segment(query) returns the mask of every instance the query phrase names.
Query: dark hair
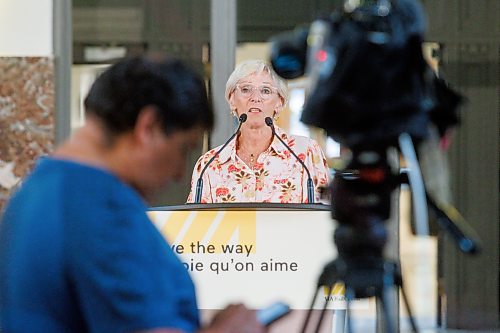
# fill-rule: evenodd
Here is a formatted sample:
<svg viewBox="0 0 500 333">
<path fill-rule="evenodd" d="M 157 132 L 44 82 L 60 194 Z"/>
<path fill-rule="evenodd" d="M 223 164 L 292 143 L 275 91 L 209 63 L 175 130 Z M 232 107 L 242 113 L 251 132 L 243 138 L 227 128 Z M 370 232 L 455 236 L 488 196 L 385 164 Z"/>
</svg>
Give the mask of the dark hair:
<svg viewBox="0 0 500 333">
<path fill-rule="evenodd" d="M 110 134 L 118 134 L 132 129 L 135 125 L 139 113 L 145 106 L 154 106 L 159 120 L 166 135 L 176 130 L 186 130 L 198 125 L 207 129 L 211 129 L 213 125 L 213 114 L 208 102 L 204 83 L 197 74 L 178 60 L 166 60 L 158 61 L 143 57 L 124 58 L 112 66 L 99 76 L 92 86 L 84 102 L 87 114 L 96 116 L 103 121 Z"/>
</svg>

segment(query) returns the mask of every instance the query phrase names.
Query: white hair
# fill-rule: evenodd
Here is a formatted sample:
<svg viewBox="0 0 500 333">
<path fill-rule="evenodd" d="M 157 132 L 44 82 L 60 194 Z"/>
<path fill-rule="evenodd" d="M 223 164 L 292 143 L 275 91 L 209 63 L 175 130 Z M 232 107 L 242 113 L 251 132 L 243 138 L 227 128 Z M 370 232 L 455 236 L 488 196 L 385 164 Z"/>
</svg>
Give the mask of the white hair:
<svg viewBox="0 0 500 333">
<path fill-rule="evenodd" d="M 232 73 L 229 77 L 226 84 L 225 95 L 226 100 L 229 102 L 230 95 L 234 92 L 238 83 L 243 79 L 253 74 L 259 74 L 263 72 L 267 72 L 271 78 L 277 88 L 278 94 L 283 100 L 283 107 L 287 104 L 289 97 L 288 89 L 286 81 L 279 77 L 274 71 L 268 64 L 261 60 L 248 60 L 239 64 Z"/>
</svg>

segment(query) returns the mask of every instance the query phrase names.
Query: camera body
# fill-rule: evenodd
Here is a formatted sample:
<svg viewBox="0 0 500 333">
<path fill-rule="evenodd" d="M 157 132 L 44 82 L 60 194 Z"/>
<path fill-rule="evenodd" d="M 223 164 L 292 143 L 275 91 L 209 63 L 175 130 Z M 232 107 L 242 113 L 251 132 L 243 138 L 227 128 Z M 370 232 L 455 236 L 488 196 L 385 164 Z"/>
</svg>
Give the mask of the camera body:
<svg viewBox="0 0 500 333">
<path fill-rule="evenodd" d="M 328 17 L 316 20 L 308 27 L 304 27 L 277 36 L 272 40 L 271 63 L 278 74 L 290 80 L 306 74 L 309 78 L 308 96 L 301 119 L 304 123 L 322 128 L 335 140 L 347 147 L 352 148 L 376 145 L 382 147 L 396 145 L 399 134 L 405 132 L 418 141 L 426 136 L 429 114 L 435 103 L 426 77 L 427 65 L 421 50 L 425 28 L 423 12 L 417 2 L 412 0 L 401 0 L 393 3 L 382 1 L 369 1 L 351 11 L 335 12 Z"/>
</svg>

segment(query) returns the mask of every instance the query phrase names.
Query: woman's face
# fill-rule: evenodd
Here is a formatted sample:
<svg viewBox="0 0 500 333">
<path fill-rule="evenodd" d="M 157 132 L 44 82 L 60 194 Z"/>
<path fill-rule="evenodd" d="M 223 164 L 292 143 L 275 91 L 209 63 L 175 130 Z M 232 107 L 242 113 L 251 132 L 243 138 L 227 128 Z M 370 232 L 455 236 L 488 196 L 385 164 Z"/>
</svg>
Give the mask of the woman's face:
<svg viewBox="0 0 500 333">
<path fill-rule="evenodd" d="M 264 72 L 258 74 L 252 74 L 244 78 L 239 81 L 236 88 L 230 96 L 229 101 L 232 110 L 236 109 L 238 117 L 245 112 L 248 118 L 244 126 L 257 127 L 266 126 L 265 121 L 266 117 L 272 117 L 282 109 L 282 99 L 278 94 L 277 89 L 272 79 L 268 73 Z"/>
</svg>

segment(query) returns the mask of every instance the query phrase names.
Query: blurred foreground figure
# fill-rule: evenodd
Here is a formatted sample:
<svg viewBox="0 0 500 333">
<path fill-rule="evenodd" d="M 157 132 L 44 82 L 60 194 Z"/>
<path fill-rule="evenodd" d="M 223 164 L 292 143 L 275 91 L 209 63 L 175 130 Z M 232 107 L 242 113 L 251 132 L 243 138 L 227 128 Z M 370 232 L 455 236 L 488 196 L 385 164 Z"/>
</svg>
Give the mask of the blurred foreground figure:
<svg viewBox="0 0 500 333">
<path fill-rule="evenodd" d="M 0 327 L 5 332 L 207 332 L 260 332 L 264 329 L 257 323 L 254 312 L 248 310 L 242 305 L 232 305 L 220 313 L 208 327 L 201 329 L 193 284 L 186 270 L 147 216 L 145 201 L 167 182 L 183 176 L 185 156 L 196 144 L 203 129 L 211 128 L 213 120 L 202 81 L 178 61 L 155 61 L 142 58 L 128 58 L 114 65 L 97 79 L 85 100 L 87 123 L 50 156 L 41 159 L 34 170 L 8 204 L 0 225 Z"/>
</svg>

